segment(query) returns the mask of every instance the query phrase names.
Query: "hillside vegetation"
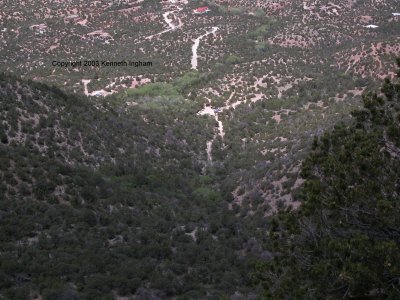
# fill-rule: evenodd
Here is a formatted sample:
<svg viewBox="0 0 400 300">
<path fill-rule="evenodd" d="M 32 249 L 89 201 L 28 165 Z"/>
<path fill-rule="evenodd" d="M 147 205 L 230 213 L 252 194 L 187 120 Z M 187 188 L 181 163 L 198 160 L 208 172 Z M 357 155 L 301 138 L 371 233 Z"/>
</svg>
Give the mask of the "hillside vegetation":
<svg viewBox="0 0 400 300">
<path fill-rule="evenodd" d="M 213 126 L 209 119 L 193 116 L 193 103 L 175 95 L 123 95 L 131 101 L 126 103 L 118 96 L 101 105 L 87 98 L 66 94 L 57 88 L 2 74 L 0 84 L 1 123 L 0 138 L 0 176 L 1 180 L 0 225 L 1 256 L 0 265 L 0 295 L 6 299 L 111 299 L 124 296 L 134 299 L 188 299 L 240 297 L 255 299 L 262 294 L 262 283 L 268 299 L 348 298 L 398 298 L 399 287 L 400 213 L 399 200 L 400 164 L 400 84 L 385 80 L 380 94 L 368 93 L 363 96 L 364 108 L 353 111 L 351 119 L 336 125 L 334 129 L 314 139 L 311 153 L 302 165 L 300 175 L 305 182 L 293 196 L 303 205 L 296 211 L 279 205 L 277 217 L 268 217 L 265 210 L 255 208 L 253 204 L 264 204 L 260 193 L 247 194 L 240 206 L 235 203 L 231 187 L 230 171 L 235 169 L 235 164 L 222 171 L 207 165 L 202 148 L 209 136 L 202 133 Z M 264 165 L 256 168 L 262 174 Z"/>
<path fill-rule="evenodd" d="M 117 295 L 134 297 L 138 299 L 193 298 L 197 299 L 203 297 L 222 298 L 236 293 L 253 296 L 258 293 L 247 275 L 258 259 L 269 255 L 261 246 L 266 237 L 261 229 L 267 227 L 261 213 L 247 219 L 235 217 L 236 210 L 230 209 L 214 177 L 202 175 L 204 155 L 200 150 L 206 142 L 207 134 L 195 134 L 209 127 L 209 120 L 195 117 L 190 102 L 168 101 L 161 97 L 155 97 L 132 107 L 120 103 L 99 105 L 86 98 L 66 94 L 57 88 L 2 75 L 0 79 L 0 112 L 2 121 L 0 129 L 0 249 L 0 298 L 9 299 L 82 299 L 114 299 Z M 165 104 L 151 106 L 151 101 Z"/>
<path fill-rule="evenodd" d="M 397 299 L 400 295 L 400 116 L 400 84 L 386 80 L 382 87 L 382 94 L 369 94 L 364 96 L 364 108 L 353 112 L 353 121 L 351 125 L 338 124 L 332 132 L 328 132 L 314 142 L 312 154 L 306 159 L 301 174 L 306 180 L 301 192 L 302 205 L 299 210 L 281 212 L 271 223 L 270 234 L 276 254 L 274 260 L 259 266 L 260 273 L 266 286 L 266 297 L 272 299 Z"/>
<path fill-rule="evenodd" d="M 59 1 L 37 0 L 16 8 L 16 1 L 3 1 L 0 5 L 0 71 L 10 72 L 31 80 L 55 85 L 70 93 L 96 96 L 99 103 L 113 101 L 104 96 L 119 94 L 128 95 L 119 102 L 126 102 L 130 110 L 135 103 L 154 112 L 157 107 L 162 111 L 173 100 L 172 110 L 186 109 L 185 117 L 193 117 L 207 105 L 220 109 L 212 119 L 199 121 L 209 124 L 204 130 L 196 130 L 183 124 L 181 133 L 195 131 L 183 139 L 197 139 L 196 150 L 206 160 L 211 160 L 205 168 L 207 173 L 219 176 L 229 196 L 232 191 L 234 204 L 240 206 L 244 215 L 260 210 L 270 215 L 282 206 L 299 206 L 292 195 L 301 182 L 299 174 L 300 163 L 308 153 L 313 137 L 332 127 L 336 120 L 349 118 L 349 112 L 360 105 L 362 91 L 376 87 L 376 81 L 392 75 L 394 58 L 400 54 L 400 16 L 396 14 L 397 0 L 366 1 L 330 0 L 305 1 L 293 0 L 260 1 L 250 0 L 218 0 L 208 1 L 186 0 L 129 0 L 117 1 L 101 0 L 91 3 L 81 0 Z M 152 62 L 146 66 L 102 66 L 102 62 Z M 210 12 L 196 16 L 194 9 L 209 5 Z M 84 63 L 68 67 L 62 64 L 78 60 Z M 159 111 L 160 118 L 168 119 Z"/>
<path fill-rule="evenodd" d="M 393 82 L 395 58 L 400 56 L 400 25 L 399 0 L 136 0 L 58 1 L 40 0 L 20 1 L 0 1 L 0 299 L 233 299 L 259 299 L 265 290 L 273 298 L 395 298 L 398 279 L 395 253 L 398 249 L 398 227 L 395 200 L 398 196 L 398 84 Z M 370 94 L 385 80 L 382 93 Z M 378 257 L 378 253 L 387 253 L 388 258 Z M 354 243 L 354 254 L 348 243 Z"/>
</svg>

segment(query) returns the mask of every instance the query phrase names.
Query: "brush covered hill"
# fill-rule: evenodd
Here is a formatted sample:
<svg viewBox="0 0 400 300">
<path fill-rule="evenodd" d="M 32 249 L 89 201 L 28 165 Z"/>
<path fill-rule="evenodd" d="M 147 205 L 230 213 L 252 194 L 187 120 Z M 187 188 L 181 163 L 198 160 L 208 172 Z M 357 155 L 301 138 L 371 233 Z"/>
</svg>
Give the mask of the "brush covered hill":
<svg viewBox="0 0 400 300">
<path fill-rule="evenodd" d="M 302 171 L 302 177 L 306 180 L 301 192 L 303 204 L 299 210 L 281 212 L 271 223 L 270 234 L 276 253 L 275 259 L 259 267 L 266 286 L 266 297 L 272 299 L 397 299 L 400 295 L 400 270 L 399 265 L 400 251 L 400 85 L 385 79 L 380 95 L 371 93 L 364 96 L 364 107 L 353 112 L 353 121 L 350 125 L 338 124 L 332 132 L 328 132 L 314 142 L 312 154 L 305 161 Z"/>
<path fill-rule="evenodd" d="M 350 112 L 362 105 L 362 92 L 378 85 L 375 80 L 393 76 L 394 57 L 400 55 L 400 17 L 395 10 L 399 0 L 361 1 L 333 0 L 219 0 L 209 1 L 187 0 L 58 1 L 37 0 L 18 5 L 17 1 L 1 1 L 0 6 L 0 71 L 21 75 L 23 79 L 2 77 L 0 145 L 1 149 L 1 191 L 4 215 L 3 222 L 6 262 L 0 289 L 9 299 L 32 293 L 46 298 L 72 294 L 82 298 L 102 298 L 93 292 L 100 286 L 102 296 L 169 297 L 198 298 L 251 297 L 246 275 L 253 258 L 269 257 L 262 243 L 270 238 L 265 235 L 268 217 L 287 206 L 298 207 L 301 202 L 297 191 L 304 179 L 300 176 L 301 165 L 311 149 L 313 139 L 332 129 L 338 120 L 351 123 Z M 106 67 L 96 65 L 96 60 L 153 62 L 150 67 Z M 83 252 L 101 253 L 107 248 L 106 267 L 99 267 Z M 62 67 L 56 62 L 92 61 L 95 65 Z M 159 257 L 150 250 L 149 246 L 159 249 L 159 245 L 167 245 L 171 252 Z M 56 241 L 68 233 L 81 238 L 76 244 Z M 82 221 L 91 217 L 73 218 L 85 211 L 97 221 L 90 227 Z M 81 273 L 75 270 L 59 271 L 59 266 L 75 265 L 86 267 Z M 209 6 L 211 12 L 201 15 L 192 13 L 198 6 Z M 175 233 L 187 243 L 185 250 L 176 245 Z M 96 96 L 89 99 L 74 96 L 38 82 L 56 86 L 69 94 Z M 119 270 L 132 261 L 128 255 L 137 259 L 122 276 Z M 152 255 L 132 254 L 138 245 Z M 45 269 L 34 270 L 31 264 L 35 261 Z M 46 248 L 40 242 L 55 241 Z M 225 254 L 211 257 L 207 251 Z M 200 260 L 191 252 L 204 254 Z M 146 261 L 146 267 L 139 266 L 138 261 Z M 101 284 L 91 286 L 101 276 Z M 167 230 L 162 239 L 157 233 Z M 104 241 L 100 246 L 90 241 Z"/>
<path fill-rule="evenodd" d="M 57 88 L 2 74 L 0 81 L 0 112 L 1 116 L 0 139 L 0 242 L 0 299 L 113 299 L 118 296 L 128 296 L 134 299 L 199 298 L 205 297 L 222 298 L 235 294 L 251 296 L 258 294 L 247 275 L 256 261 L 269 255 L 261 246 L 265 239 L 262 229 L 267 225 L 261 214 L 248 219 L 237 218 L 235 210 L 230 209 L 213 177 L 201 175 L 204 157 L 200 150 L 206 142 L 207 135 L 195 135 L 197 131 L 207 129 L 208 120 L 193 116 L 191 103 L 154 97 L 155 105 L 139 103 L 133 109 L 126 105 L 96 105 L 87 98 L 66 94 Z"/>
<path fill-rule="evenodd" d="M 130 88 L 137 89 L 150 83 L 170 84 L 197 70 L 204 81 L 185 89 L 181 96 L 195 103 L 198 112 L 206 105 L 221 108 L 217 116 L 224 130 L 219 130 L 217 122 L 202 132 L 209 137 L 203 145 L 202 156 L 207 157 L 206 151 L 210 148 L 212 159 L 208 173 L 220 174 L 226 190 L 233 192 L 235 204 L 241 207 L 243 214 L 264 210 L 266 214 L 273 214 L 283 205 L 299 206 L 293 194 L 301 182 L 299 174 L 301 160 L 307 155 L 314 137 L 331 128 L 338 118 L 348 118 L 350 111 L 360 105 L 362 92 L 375 84 L 374 79 L 381 79 L 392 74 L 394 57 L 400 55 L 400 17 L 397 13 L 398 0 L 365 1 L 331 0 L 279 0 L 274 1 L 230 0 L 201 1 L 195 0 L 129 0 L 117 1 L 101 0 L 89 3 L 83 0 L 58 1 L 34 0 L 16 8 L 15 1 L 3 1 L 0 5 L 0 71 L 11 72 L 33 80 L 55 85 L 69 92 L 98 96 L 98 102 L 108 102 L 101 96 L 123 92 Z M 100 61 L 130 61 L 153 62 L 150 67 L 103 67 L 95 64 L 64 67 L 56 64 L 78 60 L 93 62 Z M 208 6 L 211 12 L 196 16 L 192 11 L 201 6 Z M 206 143 L 216 136 L 209 148 Z M 196 56 L 192 51 L 198 41 Z"/>
</svg>

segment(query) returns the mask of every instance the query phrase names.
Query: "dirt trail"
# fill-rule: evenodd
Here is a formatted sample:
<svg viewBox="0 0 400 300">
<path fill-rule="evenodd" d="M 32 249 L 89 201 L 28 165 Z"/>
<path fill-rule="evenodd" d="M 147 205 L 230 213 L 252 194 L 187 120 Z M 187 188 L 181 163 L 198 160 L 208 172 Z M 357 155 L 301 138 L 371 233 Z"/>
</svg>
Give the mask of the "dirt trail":
<svg viewBox="0 0 400 300">
<path fill-rule="evenodd" d="M 218 132 L 219 133 L 215 132 L 213 138 L 209 141 L 207 141 L 206 146 L 207 157 L 209 162 L 212 162 L 212 153 L 211 155 L 212 150 L 212 146 L 214 142 L 218 135 L 221 137 L 223 145 L 223 147 L 225 146 L 223 142 L 224 136 L 225 134 L 222 121 L 219 120 L 217 114 L 214 114 L 215 120 L 217 121 L 218 125 Z"/>
<path fill-rule="evenodd" d="M 212 29 L 211 29 L 204 34 L 193 40 L 194 43 L 192 47 L 192 57 L 191 61 L 192 69 L 193 69 L 197 70 L 198 62 L 198 56 L 197 52 L 200 42 L 201 39 L 206 36 L 210 34 L 213 34 L 220 28 L 216 27 L 212 27 Z"/>
<path fill-rule="evenodd" d="M 84 93 L 87 97 L 89 95 L 88 91 L 88 87 L 87 86 L 91 81 L 92 80 L 82 79 L 82 82 L 84 86 Z"/>
<path fill-rule="evenodd" d="M 207 141 L 206 145 L 207 149 L 206 149 L 208 161 L 211 162 L 212 160 L 212 153 L 211 155 L 212 150 L 212 146 L 214 139 L 213 140 Z"/>
<path fill-rule="evenodd" d="M 89 79 L 83 79 L 81 80 L 84 86 L 84 94 L 87 96 L 106 96 L 118 92 L 114 90 L 113 90 L 109 92 L 103 89 L 99 90 L 93 91 L 89 93 L 88 88 L 88 84 L 92 81 Z"/>
<path fill-rule="evenodd" d="M 165 21 L 170 28 L 170 30 L 174 30 L 179 26 L 174 25 L 173 20 L 169 19 L 168 16 L 173 13 L 175 12 L 173 11 L 168 11 L 163 14 L 163 17 Z M 183 9 L 182 8 L 178 8 L 179 11 Z"/>
<path fill-rule="evenodd" d="M 170 28 L 170 30 L 175 30 L 176 26 L 173 24 L 172 20 L 168 18 L 169 14 L 173 13 L 171 12 L 173 11 L 169 11 L 163 14 L 163 16 L 164 20 Z"/>
<path fill-rule="evenodd" d="M 175 30 L 178 28 L 182 27 L 183 23 L 182 23 L 181 19 L 177 18 L 179 23 L 180 24 L 176 25 L 173 23 L 173 19 L 171 19 L 168 17 L 170 14 L 174 14 L 184 9 L 180 6 L 176 5 L 176 1 L 172 0 L 170 0 L 171 5 L 169 6 L 172 6 L 173 10 L 166 11 L 166 12 L 162 14 L 163 17 L 169 28 L 165 30 L 160 32 L 146 37 L 146 39 L 151 39 L 155 36 L 157 36 L 167 32 Z"/>
<path fill-rule="evenodd" d="M 218 124 L 218 132 L 216 132 L 211 140 L 207 142 L 206 149 L 208 160 L 210 163 L 212 160 L 212 156 L 211 154 L 213 142 L 214 142 L 218 135 L 221 137 L 223 144 L 225 133 L 222 121 L 218 119 L 218 114 L 225 110 L 234 109 L 239 105 L 247 102 L 247 100 L 238 100 L 232 103 L 231 102 L 236 93 L 234 90 L 226 101 L 224 106 L 216 108 L 211 107 L 210 99 L 202 110 L 197 113 L 197 115 L 209 115 L 213 117 Z M 265 94 L 259 93 L 261 94 L 256 94 L 254 98 L 250 99 L 250 102 L 254 103 L 262 99 Z M 224 148 L 224 143 L 223 146 Z"/>
<path fill-rule="evenodd" d="M 208 115 L 213 116 L 215 120 L 218 124 L 218 132 L 216 132 L 211 140 L 207 142 L 206 149 L 208 160 L 210 163 L 212 160 L 212 156 L 211 154 L 213 142 L 214 142 L 218 135 L 222 138 L 222 144 L 224 139 L 225 133 L 223 123 L 218 117 L 218 113 L 222 112 L 224 110 L 228 110 L 231 108 L 235 109 L 237 106 L 241 104 L 246 102 L 246 100 L 239 100 L 233 103 L 229 104 L 230 100 L 232 99 L 235 94 L 233 91 L 229 98 L 225 103 L 225 106 L 218 108 L 212 108 L 210 105 L 210 99 L 208 105 L 206 103 L 203 109 L 196 114 L 199 115 Z"/>
</svg>

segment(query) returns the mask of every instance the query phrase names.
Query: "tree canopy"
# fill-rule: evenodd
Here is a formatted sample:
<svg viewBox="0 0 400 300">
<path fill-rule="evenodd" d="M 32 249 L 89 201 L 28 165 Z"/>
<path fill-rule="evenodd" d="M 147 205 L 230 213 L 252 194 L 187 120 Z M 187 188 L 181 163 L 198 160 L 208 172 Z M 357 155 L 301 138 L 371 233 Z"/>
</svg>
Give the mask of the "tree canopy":
<svg viewBox="0 0 400 300">
<path fill-rule="evenodd" d="M 265 285 L 266 298 L 277 299 L 399 299 L 400 295 L 400 123 L 400 84 L 385 79 L 380 93 L 370 93 L 363 96 L 364 107 L 352 113 L 354 121 L 350 125 L 338 124 L 332 132 L 328 132 L 314 142 L 313 151 L 303 164 L 302 176 L 306 181 L 299 196 L 303 202 L 301 208 L 296 211 L 282 211 L 271 222 L 270 233 L 275 253 L 274 259 L 269 262 L 259 265 L 259 273 Z"/>
</svg>

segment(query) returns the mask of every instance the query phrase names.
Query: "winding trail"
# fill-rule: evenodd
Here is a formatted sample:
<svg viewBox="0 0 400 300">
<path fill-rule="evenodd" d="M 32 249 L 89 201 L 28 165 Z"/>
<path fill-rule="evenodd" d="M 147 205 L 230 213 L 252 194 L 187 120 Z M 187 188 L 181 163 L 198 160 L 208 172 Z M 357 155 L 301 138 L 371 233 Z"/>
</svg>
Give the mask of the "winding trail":
<svg viewBox="0 0 400 300">
<path fill-rule="evenodd" d="M 181 19 L 178 18 L 179 24 L 177 25 L 175 25 L 171 19 L 167 17 L 171 14 L 173 14 L 179 12 L 183 10 L 183 8 L 179 6 L 175 6 L 177 7 L 173 7 L 177 10 L 173 10 L 167 11 L 164 13 L 162 15 L 169 28 L 165 30 L 160 32 L 146 37 L 146 39 L 151 39 L 155 36 L 157 36 L 167 32 L 176 30 L 178 28 L 182 27 L 183 23 L 182 23 Z M 175 2 L 177 1 L 171 0 L 169 1 L 173 4 L 177 3 Z"/>
<path fill-rule="evenodd" d="M 199 115 L 208 115 L 213 116 L 216 121 L 217 123 L 218 121 L 218 131 L 222 139 L 223 139 L 224 134 L 223 125 L 221 121 L 219 120 L 216 112 L 210 105 L 210 99 L 208 105 L 205 105 L 203 109 L 196 114 Z M 212 146 L 217 136 L 217 133 L 214 133 L 214 135 L 212 139 L 206 143 L 206 148 L 207 158 L 208 162 L 212 162 Z"/>
<path fill-rule="evenodd" d="M 103 89 L 94 91 L 93 90 L 90 94 L 88 90 L 88 85 L 91 81 L 91 79 L 82 79 L 81 82 L 83 83 L 84 87 L 84 94 L 87 96 L 95 96 L 97 97 L 102 96 L 106 96 L 118 92 L 114 90 L 113 90 L 110 92 L 107 91 Z"/>
<path fill-rule="evenodd" d="M 212 162 L 212 147 L 213 143 L 219 134 L 222 140 L 223 146 L 224 148 L 225 146 L 223 141 L 224 139 L 225 133 L 223 125 L 223 123 L 218 117 L 218 113 L 219 113 L 225 110 L 229 110 L 231 108 L 235 109 L 237 106 L 243 103 L 246 103 L 246 100 L 239 100 L 233 103 L 229 104 L 229 103 L 235 94 L 237 92 L 233 91 L 230 96 L 225 103 L 225 106 L 217 108 L 213 108 L 210 106 L 211 102 L 208 98 L 208 104 L 205 104 L 204 108 L 196 114 L 199 115 L 209 115 L 213 117 L 218 124 L 218 132 L 215 132 L 213 138 L 209 141 L 207 141 L 206 148 L 208 162 Z"/>
<path fill-rule="evenodd" d="M 216 27 L 212 27 L 212 29 L 208 31 L 204 34 L 193 40 L 194 43 L 192 47 L 192 57 L 191 61 L 192 69 L 193 69 L 197 70 L 198 62 L 198 56 L 197 52 L 200 42 L 201 39 L 206 36 L 210 34 L 213 34 L 220 28 Z"/>
<path fill-rule="evenodd" d="M 207 141 L 206 145 L 207 149 L 206 150 L 207 154 L 207 158 L 210 163 L 212 160 L 212 146 L 214 139 L 213 140 Z"/>
<path fill-rule="evenodd" d="M 82 79 L 82 82 L 84 86 L 84 93 L 87 97 L 89 94 L 87 85 L 92 81 L 89 79 Z"/>
<path fill-rule="evenodd" d="M 218 135 L 221 137 L 223 143 L 223 141 L 225 133 L 223 127 L 223 122 L 218 119 L 218 115 L 216 113 L 214 116 L 216 121 L 218 122 L 218 133 L 215 133 L 212 139 L 206 143 L 207 160 L 210 162 L 212 162 L 212 146 L 214 142 Z M 223 146 L 224 147 L 225 147 L 224 143 Z"/>
<path fill-rule="evenodd" d="M 176 27 L 173 23 L 171 19 L 168 18 L 168 15 L 174 12 L 170 11 L 167 11 L 169 12 L 165 12 L 163 15 L 163 17 L 165 21 L 170 28 L 171 30 L 175 30 L 176 28 Z"/>
</svg>

